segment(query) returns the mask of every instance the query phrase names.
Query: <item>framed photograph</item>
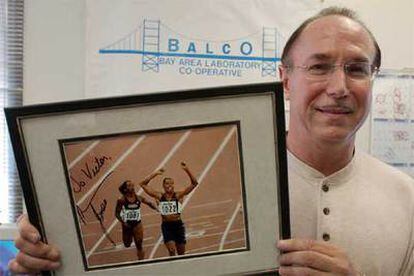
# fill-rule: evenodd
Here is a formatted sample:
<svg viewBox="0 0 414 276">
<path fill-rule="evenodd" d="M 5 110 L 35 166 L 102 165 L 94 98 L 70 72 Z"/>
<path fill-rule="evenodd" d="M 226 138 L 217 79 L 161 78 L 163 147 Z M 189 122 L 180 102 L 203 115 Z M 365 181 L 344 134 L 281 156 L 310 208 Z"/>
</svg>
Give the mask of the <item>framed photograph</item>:
<svg viewBox="0 0 414 276">
<path fill-rule="evenodd" d="M 39 229 L 44 242 L 56 244 L 62 252 L 62 266 L 56 273 L 60 275 L 184 275 L 209 274 L 214 275 L 263 273 L 277 270 L 279 253 L 275 246 L 276 240 L 290 236 L 283 91 L 281 83 L 258 84 L 86 100 L 7 108 L 5 111 L 30 221 Z"/>
</svg>

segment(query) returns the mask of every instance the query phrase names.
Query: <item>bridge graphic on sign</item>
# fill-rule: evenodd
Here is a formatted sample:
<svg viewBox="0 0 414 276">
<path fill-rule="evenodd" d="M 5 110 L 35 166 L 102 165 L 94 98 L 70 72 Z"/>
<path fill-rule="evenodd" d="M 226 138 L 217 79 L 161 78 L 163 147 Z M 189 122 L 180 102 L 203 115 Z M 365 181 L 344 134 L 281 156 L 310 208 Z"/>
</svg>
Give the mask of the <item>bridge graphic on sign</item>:
<svg viewBox="0 0 414 276">
<path fill-rule="evenodd" d="M 99 54 L 135 54 L 142 55 L 142 71 L 147 71 L 160 72 L 161 57 L 178 57 L 243 61 L 253 61 L 260 62 L 261 76 L 276 76 L 277 68 L 277 64 L 280 60 L 284 39 L 278 32 L 276 28 L 264 28 L 257 32 L 244 37 L 230 40 L 214 41 L 209 41 L 197 38 L 192 38 L 177 32 L 165 25 L 159 20 L 152 20 L 144 19 L 142 24 L 137 27 L 132 31 L 114 42 L 107 45 L 99 50 Z M 169 45 L 169 48 L 161 47 L 163 42 L 161 39 L 166 34 L 174 34 L 174 44 Z M 261 42 L 261 47 L 258 56 L 252 56 L 251 45 L 247 41 L 257 41 Z M 236 55 L 232 54 L 231 45 L 239 43 L 241 44 L 240 53 Z M 198 44 L 203 44 L 204 52 L 199 54 Z M 216 54 L 212 49 L 220 49 L 222 53 Z M 179 49 L 178 42 L 182 45 L 186 45 L 185 49 Z"/>
</svg>

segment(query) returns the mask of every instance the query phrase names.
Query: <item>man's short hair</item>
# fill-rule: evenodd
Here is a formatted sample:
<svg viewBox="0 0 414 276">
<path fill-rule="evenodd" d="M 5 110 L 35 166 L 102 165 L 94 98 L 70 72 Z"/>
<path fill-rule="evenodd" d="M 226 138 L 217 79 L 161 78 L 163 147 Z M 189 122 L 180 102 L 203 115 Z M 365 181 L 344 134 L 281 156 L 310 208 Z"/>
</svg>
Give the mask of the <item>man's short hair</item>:
<svg viewBox="0 0 414 276">
<path fill-rule="evenodd" d="M 174 180 L 170 177 L 166 177 L 163 179 L 163 183 L 164 185 L 166 181 L 169 180 L 173 181 Z"/>
<path fill-rule="evenodd" d="M 341 7 L 329 7 L 320 11 L 320 12 L 304 21 L 292 34 L 287 41 L 284 47 L 281 59 L 284 65 L 291 66 L 292 62 L 289 56 L 291 50 L 296 41 L 305 28 L 311 23 L 319 19 L 327 16 L 336 15 L 345 17 L 350 19 L 356 22 L 362 26 L 368 33 L 374 43 L 375 51 L 374 63 L 373 64 L 376 68 L 380 68 L 381 62 L 381 51 L 379 46 L 375 38 L 371 32 L 363 22 L 359 18 L 357 14 L 352 10 L 347 8 Z"/>
</svg>

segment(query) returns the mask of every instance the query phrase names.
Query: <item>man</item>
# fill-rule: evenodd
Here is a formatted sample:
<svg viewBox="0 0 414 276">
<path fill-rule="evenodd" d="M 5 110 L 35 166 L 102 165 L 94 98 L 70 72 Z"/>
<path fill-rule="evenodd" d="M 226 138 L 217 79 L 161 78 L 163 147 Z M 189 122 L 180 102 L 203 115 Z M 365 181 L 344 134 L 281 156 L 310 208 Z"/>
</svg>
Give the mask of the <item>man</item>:
<svg viewBox="0 0 414 276">
<path fill-rule="evenodd" d="M 414 241 L 414 182 L 411 178 L 359 151 L 354 146 L 355 134 L 368 114 L 371 98 L 371 92 L 375 71 L 380 67 L 381 53 L 374 37 L 349 9 L 332 8 L 324 10 L 316 16 L 305 21 L 292 36 L 285 46 L 280 73 L 286 95 L 290 102 L 290 126 L 287 138 L 292 235 L 295 239 L 277 242 L 281 252 L 279 273 L 282 275 L 414 275 L 413 245 Z"/>
<path fill-rule="evenodd" d="M 374 75 L 381 62 L 381 53 L 373 35 L 348 9 L 329 8 L 304 22 L 292 35 L 285 46 L 280 73 L 286 95 L 290 102 L 290 123 L 287 137 L 292 235 L 294 239 L 279 241 L 277 247 L 281 250 L 279 274 L 284 275 L 414 275 L 413 245 L 414 181 L 409 177 L 364 154 L 354 147 L 355 134 L 368 114 Z M 23 254 L 12 263 L 13 270 L 28 271 L 20 266 L 27 256 Z M 23 219 L 20 226 L 22 239 L 30 234 L 27 220 Z M 43 253 L 52 255 L 52 260 L 58 260 L 53 246 L 47 246 Z M 46 260 L 36 258 L 31 264 L 38 265 Z M 33 243 L 17 241 L 27 247 Z M 44 265 L 59 265 L 56 261 Z"/>
<path fill-rule="evenodd" d="M 185 162 L 181 162 L 181 166 L 190 179 L 190 183 L 183 191 L 175 191 L 174 186 L 174 180 L 169 177 L 164 178 L 162 184 L 164 192 L 157 191 L 151 188 L 148 184 L 155 176 L 163 174 L 164 170 L 162 169 L 157 171 L 150 175 L 139 184 L 147 194 L 157 200 L 162 219 L 161 229 L 165 246 L 168 251 L 170 256 L 179 255 L 185 255 L 185 249 L 186 240 L 185 235 L 185 227 L 181 217 L 182 205 L 184 197 L 190 193 L 198 184 L 197 180 L 191 172 Z"/>
</svg>

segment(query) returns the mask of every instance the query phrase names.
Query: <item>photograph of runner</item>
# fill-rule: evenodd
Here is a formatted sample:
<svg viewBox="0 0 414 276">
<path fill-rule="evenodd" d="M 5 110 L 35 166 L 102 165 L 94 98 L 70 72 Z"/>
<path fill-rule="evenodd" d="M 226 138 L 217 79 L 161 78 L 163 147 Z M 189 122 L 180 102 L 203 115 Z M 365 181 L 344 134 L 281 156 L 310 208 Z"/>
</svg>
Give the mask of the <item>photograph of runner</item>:
<svg viewBox="0 0 414 276">
<path fill-rule="evenodd" d="M 181 162 L 181 166 L 189 178 L 190 182 L 183 191 L 174 191 L 174 180 L 169 177 L 165 177 L 162 182 L 164 192 L 156 191 L 147 185 L 155 176 L 164 174 L 163 168 L 148 177 L 140 183 L 141 188 L 150 196 L 157 200 L 162 219 L 161 227 L 164 243 L 168 251 L 170 256 L 179 255 L 185 255 L 185 246 L 186 242 L 185 235 L 185 227 L 181 217 L 182 205 L 184 197 L 190 193 L 198 184 L 197 180 L 187 166 L 186 162 Z"/>
<path fill-rule="evenodd" d="M 141 203 L 145 204 L 152 208 L 152 209 L 157 210 L 157 208 L 152 202 L 141 196 L 136 194 L 135 190 L 134 185 L 130 180 L 126 180 L 119 186 L 119 190 L 122 196 L 117 202 L 115 212 L 115 216 L 122 225 L 122 238 L 124 246 L 127 248 L 131 246 L 132 240 L 134 240 L 135 245 L 137 252 L 137 256 L 139 260 L 144 259 L 144 251 L 142 246 L 143 240 L 144 231 L 143 224 L 141 220 Z"/>
<path fill-rule="evenodd" d="M 166 262 L 181 258 L 199 258 L 215 254 L 224 254 L 245 251 L 250 249 L 243 177 L 243 169 L 239 122 L 227 122 L 207 125 L 186 126 L 179 128 L 150 130 L 65 139 L 59 141 L 72 210 L 83 261 L 86 270 L 102 269 L 128 265 L 139 265 L 157 261 Z"/>
</svg>

